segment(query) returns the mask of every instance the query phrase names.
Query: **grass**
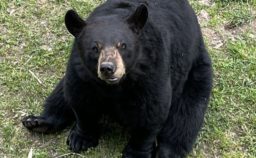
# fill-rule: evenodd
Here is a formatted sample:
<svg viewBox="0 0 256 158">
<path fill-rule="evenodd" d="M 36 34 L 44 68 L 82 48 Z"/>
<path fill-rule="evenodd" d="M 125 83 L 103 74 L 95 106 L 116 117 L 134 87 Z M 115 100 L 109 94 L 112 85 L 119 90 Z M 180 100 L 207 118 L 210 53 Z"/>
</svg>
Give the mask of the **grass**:
<svg viewBox="0 0 256 158">
<path fill-rule="evenodd" d="M 37 1 L 31 0 L 0 1 L 0 126 L 0 157 L 27 157 L 30 150 L 33 149 L 33 156 L 37 158 L 54 157 L 65 157 L 111 158 L 120 157 L 127 136 L 121 130 L 112 130 L 104 135 L 98 147 L 78 155 L 73 155 L 67 148 L 65 142 L 68 134 L 68 130 L 56 135 L 48 135 L 32 134 L 22 127 L 20 121 L 22 117 L 31 113 L 39 114 L 42 109 L 42 104 L 44 100 L 64 73 L 72 42 L 72 37 L 65 28 L 63 18 L 67 9 L 74 8 L 82 15 L 88 15 L 94 7 L 101 3 L 99 0 L 89 0 L 83 1 L 67 0 L 49 1 L 41 0 Z M 204 9 L 209 15 L 209 20 L 203 22 L 202 29 L 214 66 L 215 77 L 212 97 L 205 120 L 205 125 L 201 132 L 194 149 L 189 157 L 215 157 L 236 158 L 247 157 L 252 158 L 256 157 L 256 39 L 256 0 L 240 0 L 226 1 L 217 0 L 212 4 L 206 6 L 195 0 L 190 0 L 200 19 L 200 12 Z"/>
</svg>

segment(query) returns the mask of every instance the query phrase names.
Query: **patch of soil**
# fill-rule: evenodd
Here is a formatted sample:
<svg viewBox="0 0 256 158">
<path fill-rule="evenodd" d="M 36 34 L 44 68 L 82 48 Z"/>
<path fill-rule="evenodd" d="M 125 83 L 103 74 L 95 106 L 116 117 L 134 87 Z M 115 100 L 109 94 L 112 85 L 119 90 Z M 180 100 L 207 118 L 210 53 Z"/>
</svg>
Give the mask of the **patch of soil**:
<svg viewBox="0 0 256 158">
<path fill-rule="evenodd" d="M 210 28 L 202 28 L 202 32 L 204 36 L 208 41 L 210 47 L 217 49 L 221 48 L 224 44 L 224 40 L 220 33 Z"/>
<path fill-rule="evenodd" d="M 197 16 L 199 22 L 201 26 L 202 26 L 206 25 L 209 21 L 210 20 L 210 16 L 208 12 L 205 10 L 201 10 Z"/>
</svg>

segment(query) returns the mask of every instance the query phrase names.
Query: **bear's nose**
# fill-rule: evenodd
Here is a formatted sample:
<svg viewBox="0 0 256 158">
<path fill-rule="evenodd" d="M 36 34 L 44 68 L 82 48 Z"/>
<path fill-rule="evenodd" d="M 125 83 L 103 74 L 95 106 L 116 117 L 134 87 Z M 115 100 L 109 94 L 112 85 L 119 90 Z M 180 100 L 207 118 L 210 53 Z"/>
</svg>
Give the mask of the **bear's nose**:
<svg viewBox="0 0 256 158">
<path fill-rule="evenodd" d="M 114 63 L 110 62 L 105 62 L 101 63 L 100 67 L 100 71 L 103 75 L 108 76 L 113 75 L 116 69 L 116 65 L 115 67 Z"/>
</svg>

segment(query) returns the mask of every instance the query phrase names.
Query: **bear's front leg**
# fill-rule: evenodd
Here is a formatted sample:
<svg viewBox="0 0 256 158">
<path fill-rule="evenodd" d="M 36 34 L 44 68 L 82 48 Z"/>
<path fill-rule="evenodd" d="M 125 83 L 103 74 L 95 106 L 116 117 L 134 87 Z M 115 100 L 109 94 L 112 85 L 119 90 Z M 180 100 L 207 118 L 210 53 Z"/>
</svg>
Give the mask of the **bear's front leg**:
<svg viewBox="0 0 256 158">
<path fill-rule="evenodd" d="M 140 92 L 141 95 L 138 95 L 131 99 L 132 101 L 136 101 L 132 107 L 137 108 L 134 111 L 138 110 L 137 115 L 130 114 L 132 116 L 136 116 L 135 123 L 132 127 L 131 137 L 128 143 L 123 152 L 123 158 L 156 158 L 156 140 L 157 136 L 163 127 L 168 116 L 169 111 L 171 103 L 171 97 L 170 86 L 170 82 L 166 82 L 161 88 L 147 89 L 146 92 L 153 92 L 149 95 L 146 93 Z M 154 89 L 161 89 L 161 91 L 157 91 Z M 133 103 L 126 102 L 131 105 Z M 137 97 L 139 96 L 145 96 L 143 97 Z"/>
<path fill-rule="evenodd" d="M 75 124 L 73 128 L 71 130 L 67 140 L 67 145 L 68 145 L 70 150 L 77 153 L 81 151 L 86 151 L 88 148 L 95 147 L 98 145 L 98 138 L 90 134 L 85 131 L 80 129 L 79 125 Z"/>
<path fill-rule="evenodd" d="M 123 157 L 121 158 L 155 158 L 156 144 L 156 136 L 160 128 L 157 127 L 153 130 L 148 130 L 143 128 L 139 128 L 135 130 L 133 130 L 131 138 L 128 143 L 123 152 Z"/>
<path fill-rule="evenodd" d="M 83 151 L 87 150 L 88 148 L 95 147 L 99 144 L 98 143 L 100 133 L 98 121 L 99 119 L 99 113 L 87 106 L 77 106 L 72 108 L 75 114 L 76 118 L 76 123 L 72 129 L 71 130 L 67 140 L 67 144 L 72 151 L 77 153 Z"/>
</svg>

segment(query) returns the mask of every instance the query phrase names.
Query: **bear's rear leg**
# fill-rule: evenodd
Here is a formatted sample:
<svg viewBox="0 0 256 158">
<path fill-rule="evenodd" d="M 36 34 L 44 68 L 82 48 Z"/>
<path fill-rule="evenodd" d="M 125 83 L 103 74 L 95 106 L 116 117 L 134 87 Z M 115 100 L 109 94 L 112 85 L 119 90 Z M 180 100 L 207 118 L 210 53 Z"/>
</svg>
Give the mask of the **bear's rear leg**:
<svg viewBox="0 0 256 158">
<path fill-rule="evenodd" d="M 190 152 L 195 141 L 199 131 L 203 123 L 205 110 L 206 110 L 212 86 L 212 73 L 211 62 L 207 56 L 194 65 L 189 74 L 187 81 L 184 86 L 181 96 L 173 98 L 169 116 L 165 125 L 158 137 L 158 158 L 182 158 L 186 156 Z"/>
<path fill-rule="evenodd" d="M 46 133 L 50 133 L 57 132 L 65 128 L 69 125 L 74 121 L 74 115 L 71 109 L 67 104 L 64 97 L 63 86 L 64 79 L 62 79 L 48 98 L 46 99 L 43 113 L 39 116 L 37 116 L 31 115 L 24 118 L 22 120 L 23 125 L 29 130 L 33 132 Z"/>
</svg>

